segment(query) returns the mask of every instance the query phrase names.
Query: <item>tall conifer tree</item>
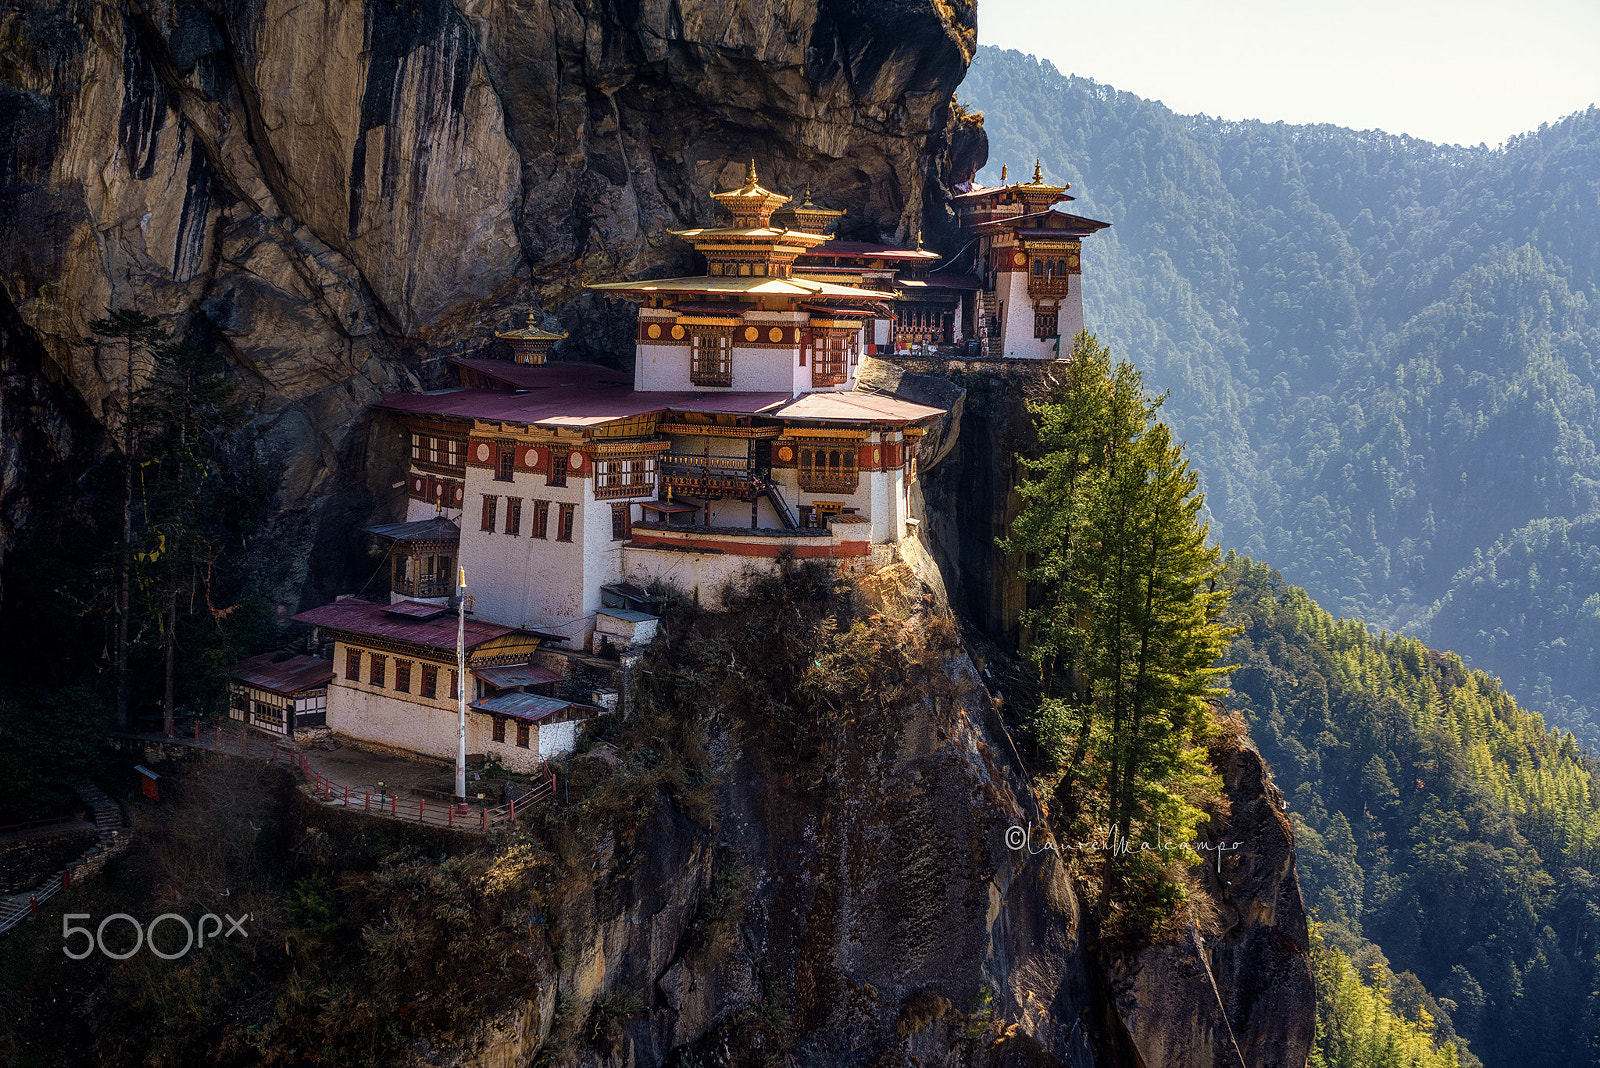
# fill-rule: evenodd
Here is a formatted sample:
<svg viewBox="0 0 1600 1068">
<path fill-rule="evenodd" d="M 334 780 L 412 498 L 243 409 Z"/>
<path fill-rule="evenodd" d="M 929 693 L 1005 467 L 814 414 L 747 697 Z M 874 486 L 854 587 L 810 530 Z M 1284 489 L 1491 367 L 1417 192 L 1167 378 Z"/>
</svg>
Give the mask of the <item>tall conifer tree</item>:
<svg viewBox="0 0 1600 1068">
<path fill-rule="evenodd" d="M 1144 395 L 1140 373 L 1125 362 L 1112 365 L 1109 352 L 1089 335 L 1079 335 L 1065 385 L 1052 402 L 1030 406 L 1040 433 L 1039 456 L 1023 461 L 1031 476 L 1021 489 L 1024 504 L 1006 547 L 1029 555 L 1024 576 L 1040 588 L 1041 603 L 1023 613 L 1033 655 L 1052 677 L 1051 665 L 1064 658 L 1073 668 L 1058 698 L 1050 681 L 1038 720 L 1042 743 L 1063 773 L 1057 792 L 1064 831 L 1078 834 L 1091 827 L 1154 847 L 1150 853 L 1105 852 L 1100 912 L 1141 885 L 1149 890 L 1175 855 L 1204 818 L 1193 801 L 1217 788 L 1197 743 L 1215 730 L 1209 704 L 1224 692 L 1213 686 L 1230 632 L 1219 623 L 1228 595 L 1214 586 L 1221 569 L 1219 549 L 1208 544 L 1197 477 L 1155 413 L 1161 400 Z"/>
</svg>

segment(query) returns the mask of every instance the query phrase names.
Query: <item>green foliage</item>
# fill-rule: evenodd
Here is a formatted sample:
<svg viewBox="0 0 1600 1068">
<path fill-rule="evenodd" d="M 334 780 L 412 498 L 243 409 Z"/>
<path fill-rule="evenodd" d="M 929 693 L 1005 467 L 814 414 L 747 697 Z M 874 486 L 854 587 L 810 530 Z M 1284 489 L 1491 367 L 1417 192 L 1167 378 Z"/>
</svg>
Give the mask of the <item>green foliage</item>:
<svg viewBox="0 0 1600 1068">
<path fill-rule="evenodd" d="M 1190 841 L 1205 815 L 1195 802 L 1219 792 L 1204 751 L 1196 743 L 1215 732 L 1209 703 L 1224 692 L 1212 686 L 1228 634 L 1217 622 L 1228 595 L 1215 589 L 1220 551 L 1207 544 L 1196 477 L 1154 413 L 1160 402 L 1144 396 L 1140 374 L 1125 362 L 1113 367 L 1109 352 L 1088 335 L 1079 335 L 1062 389 L 1048 403 L 1030 404 L 1039 439 L 1038 456 L 1021 461 L 1031 477 L 1018 489 L 1024 503 L 1004 547 L 1027 556 L 1023 576 L 1040 587 L 1041 603 L 1021 614 L 1032 640 L 1030 654 L 1048 668 L 1060 659 L 1072 667 L 1073 685 L 1064 699 L 1047 694 L 1029 728 L 1061 776 L 1056 793 L 1064 802 L 1062 831 L 1076 836 L 1089 827 L 1145 842 Z M 1107 851 L 1099 906 L 1103 914 L 1115 903 L 1149 913 L 1147 926 L 1158 925 L 1183 899 L 1163 876 L 1174 856 Z"/>
<path fill-rule="evenodd" d="M 174 652 L 174 704 L 183 712 L 208 713 L 220 707 L 228 665 L 269 645 L 277 637 L 270 604 L 251 590 L 253 570 L 245 564 L 246 543 L 274 501 L 273 472 L 258 456 L 220 353 L 170 342 L 158 319 L 124 310 L 92 323 L 119 388 L 111 398 L 111 456 L 84 472 L 52 507 L 36 507 L 4 562 L 5 607 L 0 617 L 0 655 L 11 677 L 49 688 L 88 685 L 107 697 L 115 684 L 117 606 L 124 567 L 129 574 L 129 655 L 132 712 L 148 716 L 159 711 L 164 695 L 165 655 L 170 644 Z"/>
<path fill-rule="evenodd" d="M 1324 932 L 1352 954 L 1375 942 L 1434 999 L 1435 1034 L 1461 1034 L 1486 1064 L 1564 1065 L 1595 1060 L 1593 990 L 1600 988 L 1600 899 L 1592 872 L 1600 858 L 1600 765 L 1567 733 L 1548 729 L 1542 718 L 1521 709 L 1495 680 L 1410 638 L 1373 634 L 1359 621 L 1335 619 L 1269 567 L 1230 555 L 1225 574 L 1233 593 L 1233 618 L 1245 628 L 1228 653 L 1240 665 L 1230 678 L 1234 694 L 1294 811 L 1300 878 L 1308 901 L 1326 921 Z"/>
<path fill-rule="evenodd" d="M 1458 1068 L 1462 1061 L 1453 1042 L 1439 1040 L 1432 1028 L 1434 1022 L 1418 999 L 1411 1016 L 1398 1011 L 1393 990 L 1365 978 L 1341 949 L 1328 944 L 1313 924 L 1311 951 L 1312 970 L 1317 990 L 1317 1034 L 1308 1068 Z"/>
<path fill-rule="evenodd" d="M 1488 669 L 1593 744 L 1600 743 L 1600 643 L 1582 622 L 1597 570 L 1583 549 L 1600 512 L 1600 224 L 1592 185 L 1600 167 L 1600 109 L 1589 109 L 1493 149 L 1440 146 L 1374 131 L 1189 117 L 1013 52 L 980 47 L 961 94 L 986 116 L 992 183 L 1001 165 L 1042 158 L 1047 177 L 1073 182 L 1074 210 L 1115 224 L 1084 243 L 1086 312 L 1102 337 L 1173 391 L 1162 413 L 1201 471 L 1217 540 L 1279 565 L 1323 604 L 1393 629 L 1405 628 Z M 1587 527 L 1561 540 L 1540 525 Z"/>
</svg>

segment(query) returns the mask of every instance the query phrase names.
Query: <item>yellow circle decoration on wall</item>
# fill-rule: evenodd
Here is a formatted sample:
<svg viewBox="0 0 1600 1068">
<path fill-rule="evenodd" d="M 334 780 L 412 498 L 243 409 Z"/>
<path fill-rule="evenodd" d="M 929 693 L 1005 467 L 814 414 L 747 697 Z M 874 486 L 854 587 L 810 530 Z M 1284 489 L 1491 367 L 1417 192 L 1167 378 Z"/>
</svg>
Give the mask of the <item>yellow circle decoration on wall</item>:
<svg viewBox="0 0 1600 1068">
<path fill-rule="evenodd" d="M 680 325 L 674 325 L 671 329 L 671 337 L 675 340 L 682 340 L 685 334 L 684 328 Z"/>
<path fill-rule="evenodd" d="M 783 338 L 783 330 L 778 327 L 774 327 L 769 330 L 768 337 L 770 342 L 775 343 L 781 342 Z"/>
<path fill-rule="evenodd" d="M 660 338 L 662 331 L 659 324 L 650 324 L 647 329 L 647 334 L 652 339 Z"/>
<path fill-rule="evenodd" d="M 1026 257 L 1024 253 L 1020 251 L 1013 252 L 1012 260 L 1013 264 L 1018 267 L 1025 266 L 1026 262 Z"/>
<path fill-rule="evenodd" d="M 881 462 L 880 456 L 881 457 L 880 447 L 874 446 L 872 454 L 872 461 L 875 466 Z"/>
<path fill-rule="evenodd" d="M 753 326 L 745 328 L 744 335 L 746 341 L 756 341 L 759 337 L 760 333 L 758 328 Z"/>
<path fill-rule="evenodd" d="M 781 461 L 787 462 L 792 460 L 794 455 L 792 449 L 788 446 L 781 446 L 778 451 L 778 456 Z"/>
</svg>

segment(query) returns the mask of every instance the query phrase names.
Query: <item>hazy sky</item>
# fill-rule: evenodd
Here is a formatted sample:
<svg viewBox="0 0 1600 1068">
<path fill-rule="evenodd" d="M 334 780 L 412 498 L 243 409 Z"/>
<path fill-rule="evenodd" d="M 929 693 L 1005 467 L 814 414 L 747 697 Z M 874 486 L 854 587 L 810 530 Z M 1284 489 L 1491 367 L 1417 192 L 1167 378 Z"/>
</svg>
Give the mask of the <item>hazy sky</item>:
<svg viewBox="0 0 1600 1068">
<path fill-rule="evenodd" d="M 1074 73 L 1161 102 L 1179 113 L 1374 128 L 1438 142 L 1494 144 L 1600 101 L 1600 0 L 1523 0 L 1513 3 L 1478 0 L 1348 0 L 1340 4 L 1280 0 L 1129 0 L 1119 3 L 1064 3 L 1059 0 L 979 0 L 979 43 L 1015 49 L 1051 60 L 1063 73 Z"/>
</svg>

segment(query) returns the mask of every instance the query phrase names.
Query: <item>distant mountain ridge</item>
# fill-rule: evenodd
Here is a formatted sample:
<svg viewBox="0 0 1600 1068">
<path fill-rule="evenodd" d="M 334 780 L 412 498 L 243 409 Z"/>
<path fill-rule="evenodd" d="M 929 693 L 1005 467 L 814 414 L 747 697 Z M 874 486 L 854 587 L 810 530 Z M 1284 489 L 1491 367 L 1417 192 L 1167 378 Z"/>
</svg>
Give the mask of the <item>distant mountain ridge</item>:
<svg viewBox="0 0 1600 1068">
<path fill-rule="evenodd" d="M 1600 529 L 1600 297 L 1600 111 L 1591 108 L 1490 149 L 1443 146 L 1380 132 L 1178 116 L 1160 104 L 1058 70 L 1021 53 L 982 47 L 957 95 L 984 116 L 992 151 L 984 181 L 1042 158 L 1046 177 L 1072 181 L 1078 211 L 1115 224 L 1085 246 L 1086 306 L 1091 329 L 1172 393 L 1164 413 L 1201 469 L 1217 538 L 1272 563 L 1329 607 L 1458 651 L 1593 746 L 1600 738 L 1600 576 L 1600 554 L 1583 535 Z"/>
</svg>

